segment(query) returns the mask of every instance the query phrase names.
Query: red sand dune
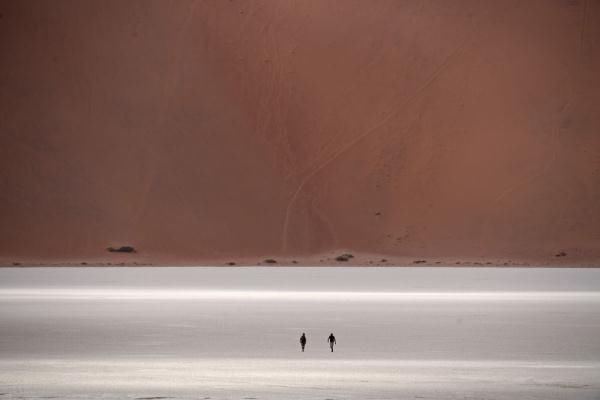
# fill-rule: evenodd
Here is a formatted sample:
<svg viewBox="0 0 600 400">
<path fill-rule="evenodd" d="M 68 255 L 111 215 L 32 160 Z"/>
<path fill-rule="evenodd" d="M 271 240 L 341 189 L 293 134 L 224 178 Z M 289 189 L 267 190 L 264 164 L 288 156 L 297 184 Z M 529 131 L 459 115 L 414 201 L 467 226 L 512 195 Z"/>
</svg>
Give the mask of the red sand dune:
<svg viewBox="0 0 600 400">
<path fill-rule="evenodd" d="M 306 257 L 343 249 L 356 253 L 397 257 L 531 260 L 538 263 L 600 263 L 600 0 L 352 1 L 134 1 L 0 0 L 0 256 L 6 261 L 111 259 L 107 246 L 132 245 L 140 251 L 132 257 L 173 262 L 256 257 Z"/>
</svg>

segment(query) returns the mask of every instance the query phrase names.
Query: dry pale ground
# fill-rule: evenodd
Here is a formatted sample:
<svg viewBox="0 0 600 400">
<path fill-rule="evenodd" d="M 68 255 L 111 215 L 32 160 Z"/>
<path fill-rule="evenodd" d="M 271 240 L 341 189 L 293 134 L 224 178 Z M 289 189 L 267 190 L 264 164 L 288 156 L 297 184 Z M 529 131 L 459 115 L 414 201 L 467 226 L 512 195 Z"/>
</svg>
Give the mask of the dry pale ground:
<svg viewBox="0 0 600 400">
<path fill-rule="evenodd" d="M 0 269 L 0 398 L 13 400 L 58 398 L 72 400 L 249 399 L 324 399 L 531 400 L 600 399 L 600 269 L 443 268 L 262 268 L 84 268 Z M 325 341 L 331 331 L 337 337 L 336 351 L 331 354 Z M 309 341 L 303 354 L 297 339 L 305 331 Z"/>
</svg>

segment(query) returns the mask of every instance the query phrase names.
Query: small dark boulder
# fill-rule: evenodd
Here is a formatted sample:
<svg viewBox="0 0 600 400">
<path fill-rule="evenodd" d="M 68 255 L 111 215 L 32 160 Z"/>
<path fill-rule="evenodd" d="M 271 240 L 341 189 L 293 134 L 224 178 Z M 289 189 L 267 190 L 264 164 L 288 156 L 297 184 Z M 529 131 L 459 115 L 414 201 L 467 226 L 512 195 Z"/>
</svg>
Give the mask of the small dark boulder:
<svg viewBox="0 0 600 400">
<path fill-rule="evenodd" d="M 231 266 L 235 266 L 237 264 L 234 262 L 229 262 L 225 265 Z"/>
<path fill-rule="evenodd" d="M 15 266 L 19 266 L 22 264 L 18 262 L 13 262 L 12 265 Z"/>
<path fill-rule="evenodd" d="M 118 247 L 110 247 L 106 249 L 110 252 L 127 253 L 135 253 L 136 251 L 134 247 L 130 246 L 122 246 Z"/>
<path fill-rule="evenodd" d="M 264 262 L 268 264 L 275 264 L 278 262 L 274 259 L 265 259 Z"/>
<path fill-rule="evenodd" d="M 426 263 L 426 260 L 416 260 L 412 262 L 415 264 L 419 264 Z"/>
<path fill-rule="evenodd" d="M 556 254 L 555 253 L 555 257 L 564 257 L 568 254 L 566 252 L 562 251 L 560 252 Z"/>
<path fill-rule="evenodd" d="M 348 257 L 348 255 L 344 254 L 343 254 L 336 257 L 335 260 L 339 262 L 347 262 L 352 257 Z"/>
</svg>

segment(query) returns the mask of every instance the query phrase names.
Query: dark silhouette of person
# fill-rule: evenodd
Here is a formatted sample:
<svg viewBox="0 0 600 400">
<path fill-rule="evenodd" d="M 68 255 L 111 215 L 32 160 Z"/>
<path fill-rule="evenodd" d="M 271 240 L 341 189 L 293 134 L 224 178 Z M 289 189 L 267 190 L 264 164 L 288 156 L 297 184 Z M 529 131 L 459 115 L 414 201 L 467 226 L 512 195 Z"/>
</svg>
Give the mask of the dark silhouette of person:
<svg viewBox="0 0 600 400">
<path fill-rule="evenodd" d="M 302 352 L 304 352 L 306 343 L 307 343 L 307 339 L 306 338 L 305 333 L 302 333 L 301 337 L 300 338 L 300 342 L 302 350 Z"/>
<path fill-rule="evenodd" d="M 328 342 L 332 353 L 335 350 L 333 350 L 335 343 L 336 345 L 336 339 L 332 332 L 328 338 Z"/>
</svg>

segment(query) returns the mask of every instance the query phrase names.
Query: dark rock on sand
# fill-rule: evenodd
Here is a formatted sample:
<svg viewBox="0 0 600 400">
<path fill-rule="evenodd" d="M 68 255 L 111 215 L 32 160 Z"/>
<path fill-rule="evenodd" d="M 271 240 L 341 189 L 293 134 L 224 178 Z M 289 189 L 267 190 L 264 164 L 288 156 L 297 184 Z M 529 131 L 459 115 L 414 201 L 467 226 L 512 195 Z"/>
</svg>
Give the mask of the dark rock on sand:
<svg viewBox="0 0 600 400">
<path fill-rule="evenodd" d="M 110 247 L 106 249 L 110 252 L 129 253 L 135 253 L 136 251 L 134 247 L 130 246 L 122 246 L 118 247 Z"/>
<path fill-rule="evenodd" d="M 335 260 L 338 261 L 344 262 L 348 261 L 352 258 L 354 258 L 353 254 L 345 253 L 336 257 Z"/>
</svg>

